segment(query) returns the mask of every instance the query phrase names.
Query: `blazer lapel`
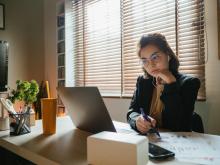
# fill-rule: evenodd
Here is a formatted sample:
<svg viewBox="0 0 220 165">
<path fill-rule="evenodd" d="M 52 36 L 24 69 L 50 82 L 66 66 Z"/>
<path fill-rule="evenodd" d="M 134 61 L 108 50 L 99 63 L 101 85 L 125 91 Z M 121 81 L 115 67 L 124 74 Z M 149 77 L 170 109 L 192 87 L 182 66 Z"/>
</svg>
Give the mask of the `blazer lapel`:
<svg viewBox="0 0 220 165">
<path fill-rule="evenodd" d="M 141 97 L 140 102 L 140 106 L 144 108 L 145 112 L 145 113 L 149 114 L 149 111 L 152 98 L 153 91 L 154 87 L 152 83 L 152 79 L 143 79 L 142 83 L 141 84 L 141 88 L 143 89 L 140 89 L 141 93 L 140 91 L 141 96 L 140 99 Z"/>
</svg>

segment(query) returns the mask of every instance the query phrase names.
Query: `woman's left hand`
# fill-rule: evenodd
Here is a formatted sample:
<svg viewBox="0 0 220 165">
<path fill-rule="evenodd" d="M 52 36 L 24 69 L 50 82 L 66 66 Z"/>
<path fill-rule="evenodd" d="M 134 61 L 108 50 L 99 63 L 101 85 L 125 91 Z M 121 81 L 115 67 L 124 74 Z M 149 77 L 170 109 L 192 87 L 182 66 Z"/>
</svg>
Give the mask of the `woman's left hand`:
<svg viewBox="0 0 220 165">
<path fill-rule="evenodd" d="M 157 82 L 157 84 L 161 84 L 165 83 L 166 84 L 170 84 L 177 81 L 176 80 L 176 79 L 172 73 L 168 70 L 162 70 L 158 71 L 156 78 Z"/>
</svg>

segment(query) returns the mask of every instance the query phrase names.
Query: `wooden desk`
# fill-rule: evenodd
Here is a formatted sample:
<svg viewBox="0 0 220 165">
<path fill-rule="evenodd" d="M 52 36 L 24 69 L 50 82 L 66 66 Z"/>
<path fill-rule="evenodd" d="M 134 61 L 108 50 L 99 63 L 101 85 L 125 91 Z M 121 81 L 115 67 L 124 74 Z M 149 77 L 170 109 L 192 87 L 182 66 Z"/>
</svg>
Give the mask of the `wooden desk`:
<svg viewBox="0 0 220 165">
<path fill-rule="evenodd" d="M 23 135 L 12 137 L 9 136 L 9 131 L 0 131 L 0 145 L 1 146 L 34 163 L 39 164 L 55 165 L 59 164 L 68 165 L 72 164 L 77 165 L 87 165 L 86 155 L 87 157 L 86 140 L 90 134 L 75 128 L 70 118 L 67 116 L 65 117 L 59 117 L 57 120 L 57 133 L 53 135 L 47 136 L 42 134 L 42 125 L 40 120 L 36 122 L 36 126 L 31 127 L 31 133 Z M 182 161 L 182 163 L 176 159 L 170 161 L 165 161 L 159 164 L 190 164 Z M 123 123 L 115 122 L 116 128 L 125 128 L 125 133 L 127 128 L 129 128 L 128 124 Z M 220 141 L 220 136 L 215 136 L 216 140 Z M 149 165 L 157 163 L 149 161 Z M 120 129 L 122 132 L 124 130 Z"/>
<path fill-rule="evenodd" d="M 30 160 L 34 163 L 39 164 L 45 164 L 49 165 L 58 164 L 74 164 L 78 165 L 87 164 L 86 155 L 86 139 L 89 133 L 80 130 L 75 128 L 70 118 L 68 117 L 58 117 L 57 120 L 57 133 L 53 135 L 42 135 L 42 124 L 41 120 L 36 121 L 36 126 L 31 127 L 31 133 L 23 135 L 11 137 L 9 135 L 9 131 L 4 131 L 0 132 L 0 145 L 17 154 L 23 157 L 28 160 Z"/>
</svg>

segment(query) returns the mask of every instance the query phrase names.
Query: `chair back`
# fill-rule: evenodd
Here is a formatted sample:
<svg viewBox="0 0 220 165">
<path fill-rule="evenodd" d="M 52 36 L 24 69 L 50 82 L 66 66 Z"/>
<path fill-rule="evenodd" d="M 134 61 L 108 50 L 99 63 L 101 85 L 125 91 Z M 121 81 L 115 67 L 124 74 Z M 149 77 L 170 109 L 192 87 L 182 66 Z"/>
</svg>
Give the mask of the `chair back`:
<svg viewBox="0 0 220 165">
<path fill-rule="evenodd" d="M 204 133 L 204 129 L 202 119 L 199 114 L 198 115 L 195 111 L 192 116 L 192 131 L 199 132 L 200 133 Z"/>
</svg>

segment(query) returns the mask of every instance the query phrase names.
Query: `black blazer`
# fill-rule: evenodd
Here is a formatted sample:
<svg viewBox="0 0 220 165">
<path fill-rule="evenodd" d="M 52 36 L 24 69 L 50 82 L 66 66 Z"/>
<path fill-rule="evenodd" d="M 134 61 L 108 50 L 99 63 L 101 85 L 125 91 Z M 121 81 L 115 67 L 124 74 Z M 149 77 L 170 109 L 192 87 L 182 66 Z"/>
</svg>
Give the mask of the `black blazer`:
<svg viewBox="0 0 220 165">
<path fill-rule="evenodd" d="M 160 97 L 160 98 L 164 105 L 164 109 L 162 111 L 162 128 L 169 129 L 173 131 L 192 131 L 192 117 L 194 110 L 194 105 L 197 98 L 197 94 L 200 87 L 200 83 L 199 79 L 178 73 L 173 75 L 176 77 L 176 82 L 169 84 L 164 84 L 164 89 Z M 140 107 L 144 108 L 145 114 L 149 114 L 152 97 L 154 87 L 152 81 L 154 80 L 151 78 L 145 80 L 143 76 L 139 76 L 137 80 L 136 89 L 133 96 L 127 115 L 127 120 L 133 129 L 137 131 L 136 124 L 136 119 L 140 114 Z"/>
</svg>

